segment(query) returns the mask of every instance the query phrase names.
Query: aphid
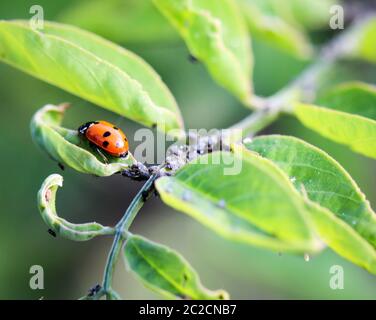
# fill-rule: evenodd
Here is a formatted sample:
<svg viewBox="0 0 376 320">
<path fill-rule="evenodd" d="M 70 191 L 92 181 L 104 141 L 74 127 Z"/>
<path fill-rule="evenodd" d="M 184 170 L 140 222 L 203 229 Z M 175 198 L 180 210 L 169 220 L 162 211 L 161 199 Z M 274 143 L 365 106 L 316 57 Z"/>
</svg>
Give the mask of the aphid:
<svg viewBox="0 0 376 320">
<path fill-rule="evenodd" d="M 79 134 L 87 139 L 104 159 L 106 163 L 107 162 L 106 158 L 101 151 L 101 150 L 110 155 L 116 157 L 122 158 L 127 156 L 129 148 L 128 140 L 122 130 L 110 123 L 105 121 L 92 121 L 84 124 L 78 128 Z"/>
<path fill-rule="evenodd" d="M 144 202 L 146 201 L 149 195 L 149 192 L 145 190 L 142 192 L 142 198 Z"/>
<path fill-rule="evenodd" d="M 56 237 L 56 232 L 51 229 L 48 229 L 48 233 L 54 237 Z"/>
<path fill-rule="evenodd" d="M 102 287 L 98 284 L 96 285 L 90 289 L 89 288 L 88 295 L 89 296 L 91 296 L 89 297 L 93 296 L 100 291 Z"/>
</svg>

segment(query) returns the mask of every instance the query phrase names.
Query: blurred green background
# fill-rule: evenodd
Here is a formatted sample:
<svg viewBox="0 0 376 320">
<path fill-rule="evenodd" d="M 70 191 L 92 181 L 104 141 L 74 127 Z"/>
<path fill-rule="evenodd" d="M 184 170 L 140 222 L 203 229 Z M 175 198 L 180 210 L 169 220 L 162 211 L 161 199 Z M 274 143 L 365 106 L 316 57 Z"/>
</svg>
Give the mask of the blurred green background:
<svg viewBox="0 0 376 320">
<path fill-rule="evenodd" d="M 29 128 L 30 118 L 37 109 L 48 103 L 71 102 L 73 106 L 67 113 L 65 126 L 75 128 L 87 120 L 106 119 L 117 124 L 126 131 L 133 147 L 132 136 L 138 125 L 22 73 L 4 64 L 0 64 L 0 145 L 2 152 L 1 162 L 0 219 L 0 299 L 73 299 L 84 295 L 89 288 L 102 280 L 102 274 L 111 239 L 99 238 L 81 244 L 49 236 L 36 207 L 36 194 L 46 175 L 56 172 L 64 175 L 64 187 L 58 191 L 57 206 L 60 215 L 73 222 L 97 221 L 109 225 L 115 224 L 141 185 L 121 177 L 99 178 L 79 174 L 67 168 L 64 172 L 32 143 Z M 224 288 L 236 299 L 374 299 L 376 295 L 376 277 L 346 261 L 328 249 L 308 262 L 300 256 L 282 255 L 225 241 L 188 217 L 165 206 L 157 197 L 143 207 L 131 230 L 174 248 L 183 254 L 197 270 L 204 284 L 211 289 Z M 175 96 L 182 111 L 187 128 L 223 128 L 244 117 L 248 112 L 232 97 L 214 83 L 200 63 L 191 63 L 188 58 L 189 54 L 185 46 L 170 29 L 156 20 L 163 32 L 160 38 L 146 37 L 141 42 L 142 35 L 150 35 L 142 15 L 127 22 L 103 11 L 101 19 L 111 19 L 117 26 L 114 33 L 104 24 L 98 23 L 93 29 L 110 37 L 142 57 L 155 68 Z M 345 147 L 334 144 L 307 130 L 291 117 L 284 117 L 266 132 L 269 133 L 293 134 L 325 150 L 342 164 L 356 180 L 375 208 L 376 204 L 375 162 L 351 152 Z M 254 77 L 256 92 L 261 95 L 270 95 L 294 78 L 310 62 L 298 60 L 257 40 L 253 44 L 256 64 Z M 46 20 L 60 20 L 77 1 L 39 1 L 1 0 L 0 5 L 0 19 L 30 18 L 29 8 L 36 3 L 43 7 Z M 159 298 L 141 285 L 125 270 L 123 261 L 118 262 L 114 287 L 126 299 L 149 299 Z M 360 79 L 376 83 L 376 70 L 368 65 L 357 63 L 341 63 L 332 77 L 338 79 Z M 331 290 L 329 286 L 329 268 L 335 264 L 343 265 L 345 272 L 345 290 Z M 31 290 L 29 286 L 31 265 L 43 265 L 45 276 L 45 290 Z M 330 31 L 314 31 L 313 36 L 318 43 L 331 36 Z M 96 19 L 99 13 L 94 11 L 81 12 L 82 19 Z"/>
</svg>

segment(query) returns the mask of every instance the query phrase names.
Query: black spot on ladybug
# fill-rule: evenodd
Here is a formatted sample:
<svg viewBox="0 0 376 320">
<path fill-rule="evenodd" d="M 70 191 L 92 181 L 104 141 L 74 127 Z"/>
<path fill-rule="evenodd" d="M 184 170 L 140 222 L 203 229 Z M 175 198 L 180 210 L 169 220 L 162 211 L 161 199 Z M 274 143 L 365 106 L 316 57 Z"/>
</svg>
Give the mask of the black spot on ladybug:
<svg viewBox="0 0 376 320">
<path fill-rule="evenodd" d="M 94 121 L 91 123 L 95 124 L 99 124 L 99 121 Z"/>
<path fill-rule="evenodd" d="M 107 137 L 111 135 L 112 134 L 108 131 L 106 131 L 105 133 L 104 131 L 103 137 Z"/>
<path fill-rule="evenodd" d="M 51 230 L 53 229 L 48 229 L 48 233 L 54 237 L 56 237 L 56 235 L 55 231 Z"/>
<path fill-rule="evenodd" d="M 118 130 L 119 130 L 119 128 L 115 126 L 113 126 L 113 129 Z"/>
<path fill-rule="evenodd" d="M 109 146 L 109 142 L 108 141 L 104 141 L 102 144 L 104 148 L 105 146 L 105 148 Z"/>
</svg>

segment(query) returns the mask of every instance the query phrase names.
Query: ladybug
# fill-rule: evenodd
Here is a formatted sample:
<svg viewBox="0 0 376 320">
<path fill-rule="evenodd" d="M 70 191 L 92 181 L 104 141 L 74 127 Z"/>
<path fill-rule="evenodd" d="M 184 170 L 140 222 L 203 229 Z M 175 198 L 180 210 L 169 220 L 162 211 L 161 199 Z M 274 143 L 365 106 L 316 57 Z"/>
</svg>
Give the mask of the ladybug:
<svg viewBox="0 0 376 320">
<path fill-rule="evenodd" d="M 92 121 L 84 124 L 79 127 L 78 131 L 81 136 L 86 138 L 95 149 L 106 159 L 101 152 L 101 150 L 114 157 L 118 157 L 123 158 L 127 156 L 129 148 L 128 140 L 122 130 L 110 123 L 105 121 Z"/>
</svg>

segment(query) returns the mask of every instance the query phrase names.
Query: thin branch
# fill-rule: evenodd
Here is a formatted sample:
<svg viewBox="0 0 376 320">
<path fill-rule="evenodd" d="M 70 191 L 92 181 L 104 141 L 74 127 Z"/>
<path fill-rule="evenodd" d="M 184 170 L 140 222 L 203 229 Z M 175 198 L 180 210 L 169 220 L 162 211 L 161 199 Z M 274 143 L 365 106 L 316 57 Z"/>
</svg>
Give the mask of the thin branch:
<svg viewBox="0 0 376 320">
<path fill-rule="evenodd" d="M 130 226 L 139 211 L 142 207 L 144 203 L 151 194 L 154 189 L 154 182 L 158 176 L 156 174 L 151 176 L 139 191 L 129 206 L 122 218 L 116 226 L 116 232 L 112 247 L 108 257 L 105 269 L 103 283 L 103 290 L 109 300 L 114 296 L 114 292 L 111 287 L 115 266 L 122 248 L 126 241 L 126 232 Z"/>
<path fill-rule="evenodd" d="M 244 119 L 230 127 L 229 129 L 243 129 L 242 137 L 253 135 L 272 123 L 277 119 L 282 112 L 291 113 L 293 103 L 297 101 L 310 102 L 314 101 L 318 88 L 319 81 L 334 65 L 338 60 L 349 54 L 357 41 L 356 32 L 363 25 L 367 23 L 372 16 L 362 16 L 347 30 L 342 32 L 328 43 L 321 49 L 320 53 L 315 62 L 304 71 L 299 77 L 275 94 L 266 98 L 255 96 L 252 101 L 256 111 Z"/>
<path fill-rule="evenodd" d="M 229 127 L 230 136 L 232 132 L 237 135 L 236 131 L 241 130 L 241 134 L 242 138 L 252 135 L 260 131 L 268 126 L 272 123 L 278 118 L 279 114 L 279 110 L 276 108 L 270 108 L 266 109 L 261 109 L 256 111 L 249 116 L 245 118 L 231 127 Z M 233 138 L 229 137 L 230 141 Z"/>
</svg>

